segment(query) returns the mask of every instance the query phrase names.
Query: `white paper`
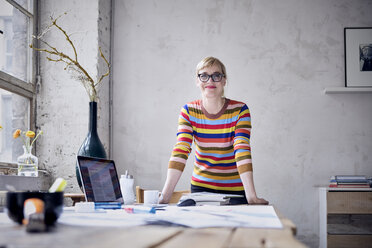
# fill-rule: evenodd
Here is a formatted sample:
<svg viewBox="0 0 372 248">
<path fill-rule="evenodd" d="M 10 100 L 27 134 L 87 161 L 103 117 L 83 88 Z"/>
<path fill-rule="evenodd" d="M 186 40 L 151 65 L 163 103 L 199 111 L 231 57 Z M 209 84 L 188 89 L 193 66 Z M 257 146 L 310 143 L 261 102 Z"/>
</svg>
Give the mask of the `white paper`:
<svg viewBox="0 0 372 248">
<path fill-rule="evenodd" d="M 195 228 L 220 227 L 237 227 L 260 228 L 282 228 L 282 225 L 272 206 L 238 205 L 240 206 L 203 206 L 185 207 L 169 206 L 164 208 L 164 210 L 159 210 L 154 214 L 132 214 L 128 213 L 123 210 L 109 210 L 91 213 L 77 213 L 70 210 L 64 212 L 57 222 L 68 225 L 91 226 L 100 226 L 123 227 L 137 226 L 150 224 L 169 225 L 177 225 Z"/>
<path fill-rule="evenodd" d="M 168 207 L 166 212 L 162 213 L 160 212 L 156 214 L 160 217 L 178 224 L 195 228 L 216 227 L 237 227 L 260 228 L 282 228 L 282 225 L 272 206 L 258 206 L 244 205 L 234 206 L 219 206 L 205 205 L 207 206 L 185 207 L 180 208 L 178 207 Z"/>
<path fill-rule="evenodd" d="M 9 224 L 16 223 L 12 221 L 8 216 L 6 212 L 2 212 L 4 213 L 0 213 L 0 224 Z"/>
<path fill-rule="evenodd" d="M 58 223 L 69 225 L 80 226 L 90 226 L 121 227 L 138 226 L 147 224 L 145 220 L 149 216 L 143 217 L 144 214 L 131 214 L 127 213 L 123 210 L 108 210 L 104 211 L 100 210 L 95 212 L 89 213 L 77 213 L 74 211 L 64 211 L 58 220 Z"/>
</svg>

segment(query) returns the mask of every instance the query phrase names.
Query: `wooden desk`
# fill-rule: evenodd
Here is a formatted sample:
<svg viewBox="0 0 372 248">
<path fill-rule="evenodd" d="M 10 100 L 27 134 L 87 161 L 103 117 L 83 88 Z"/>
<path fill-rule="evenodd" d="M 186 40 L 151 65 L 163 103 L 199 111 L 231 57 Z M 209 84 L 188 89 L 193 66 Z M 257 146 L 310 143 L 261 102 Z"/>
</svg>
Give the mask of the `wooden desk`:
<svg viewBox="0 0 372 248">
<path fill-rule="evenodd" d="M 82 193 L 64 193 L 64 197 L 66 198 L 70 198 L 72 200 L 73 204 L 73 206 L 78 202 L 82 201 L 86 201 L 85 199 L 85 195 Z"/>
<path fill-rule="evenodd" d="M 126 228 L 88 227 L 84 227 L 70 226 L 59 224 L 49 233 L 40 233 L 32 234 L 26 233 L 23 226 L 19 226 L 13 223 L 4 223 L 5 213 L 0 213 L 0 247 L 39 247 L 74 248 L 81 247 L 86 248 L 119 247 L 132 247 L 130 248 L 143 247 L 170 248 L 177 247 L 181 248 L 186 247 L 211 247 L 215 248 L 240 247 L 306 247 L 294 237 L 295 226 L 290 220 L 280 217 L 284 226 L 284 229 L 266 229 L 244 228 L 212 228 L 198 229 L 175 227 L 149 226 L 142 226 Z"/>
</svg>

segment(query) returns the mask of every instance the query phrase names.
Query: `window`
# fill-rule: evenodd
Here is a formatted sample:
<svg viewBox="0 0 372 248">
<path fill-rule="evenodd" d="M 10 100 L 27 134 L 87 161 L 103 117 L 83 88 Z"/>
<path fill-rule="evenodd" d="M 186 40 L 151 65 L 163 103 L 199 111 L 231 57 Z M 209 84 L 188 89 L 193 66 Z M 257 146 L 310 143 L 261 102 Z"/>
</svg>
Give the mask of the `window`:
<svg viewBox="0 0 372 248">
<path fill-rule="evenodd" d="M 37 64 L 33 58 L 35 53 L 28 47 L 31 42 L 32 34 L 36 33 L 36 18 L 34 15 L 36 8 L 37 0 L 0 0 L 0 124 L 3 128 L 0 132 L 0 168 L 10 167 L 14 167 L 17 157 L 23 153 L 22 146 L 19 139 L 14 140 L 12 136 L 13 132 L 17 129 L 34 129 L 34 124 L 35 90 L 35 83 Z"/>
</svg>

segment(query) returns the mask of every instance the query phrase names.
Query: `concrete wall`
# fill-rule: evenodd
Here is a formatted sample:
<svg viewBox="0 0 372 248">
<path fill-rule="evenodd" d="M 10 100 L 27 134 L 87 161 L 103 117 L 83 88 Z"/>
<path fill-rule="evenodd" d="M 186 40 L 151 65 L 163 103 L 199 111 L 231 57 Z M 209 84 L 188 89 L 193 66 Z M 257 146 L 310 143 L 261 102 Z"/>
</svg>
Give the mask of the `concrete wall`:
<svg viewBox="0 0 372 248">
<path fill-rule="evenodd" d="M 194 68 L 203 57 L 211 55 L 218 57 L 226 64 L 229 80 L 226 92 L 227 97 L 246 102 L 251 109 L 253 129 L 252 134 L 252 151 L 256 189 L 259 196 L 266 198 L 298 226 L 298 237 L 312 247 L 318 247 L 318 198 L 316 185 L 327 185 L 330 175 L 341 174 L 361 174 L 372 175 L 372 94 L 356 94 L 324 95 L 324 87 L 344 86 L 344 56 L 343 27 L 372 26 L 372 0 L 317 0 L 313 1 L 299 0 L 268 1 L 192 0 L 188 1 L 168 0 L 115 0 L 114 10 L 113 81 L 114 120 L 113 125 L 113 156 L 122 174 L 126 168 L 134 175 L 137 185 L 147 188 L 161 189 L 165 180 L 168 160 L 176 138 L 178 113 L 182 105 L 189 101 L 199 98 L 200 94 L 195 86 Z M 177 189 L 189 188 L 193 157 L 191 156 Z"/>
<path fill-rule="evenodd" d="M 76 179 L 75 170 L 76 155 L 88 132 L 89 98 L 83 86 L 78 80 L 71 78 L 71 74 L 64 70 L 64 64 L 47 61 L 44 54 L 40 54 L 41 81 L 37 102 L 37 127 L 44 131 L 44 135 L 37 141 L 37 153 L 41 167 L 47 169 L 53 177 L 62 177 L 68 180 L 67 192 L 79 192 Z M 106 68 L 99 58 L 98 46 L 101 46 L 104 54 L 109 60 L 110 50 L 110 20 L 111 2 L 103 0 L 84 0 L 74 1 L 42 0 L 40 4 L 40 28 L 43 29 L 50 24 L 50 16 L 57 17 L 65 12 L 69 13 L 58 21 L 59 25 L 66 30 L 68 34 L 73 34 L 71 37 L 77 49 L 79 62 L 85 67 L 93 78 L 97 78 L 97 72 L 105 72 Z M 99 106 L 98 132 L 108 154 L 109 151 L 109 90 L 108 79 L 105 79 L 100 90 L 98 106 Z M 45 36 L 46 41 L 59 49 L 72 55 L 72 51 L 65 39 L 62 35 L 54 30 Z"/>
</svg>

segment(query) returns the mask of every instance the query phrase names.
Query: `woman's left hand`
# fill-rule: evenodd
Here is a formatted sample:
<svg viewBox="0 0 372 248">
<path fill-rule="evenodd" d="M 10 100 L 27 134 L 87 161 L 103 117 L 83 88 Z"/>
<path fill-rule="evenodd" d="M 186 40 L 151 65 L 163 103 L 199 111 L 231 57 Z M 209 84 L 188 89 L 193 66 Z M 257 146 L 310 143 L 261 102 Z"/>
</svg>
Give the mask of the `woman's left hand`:
<svg viewBox="0 0 372 248">
<path fill-rule="evenodd" d="M 254 197 L 256 198 L 247 198 L 249 206 L 250 205 L 268 205 L 269 203 L 268 201 L 262 198 Z"/>
</svg>

